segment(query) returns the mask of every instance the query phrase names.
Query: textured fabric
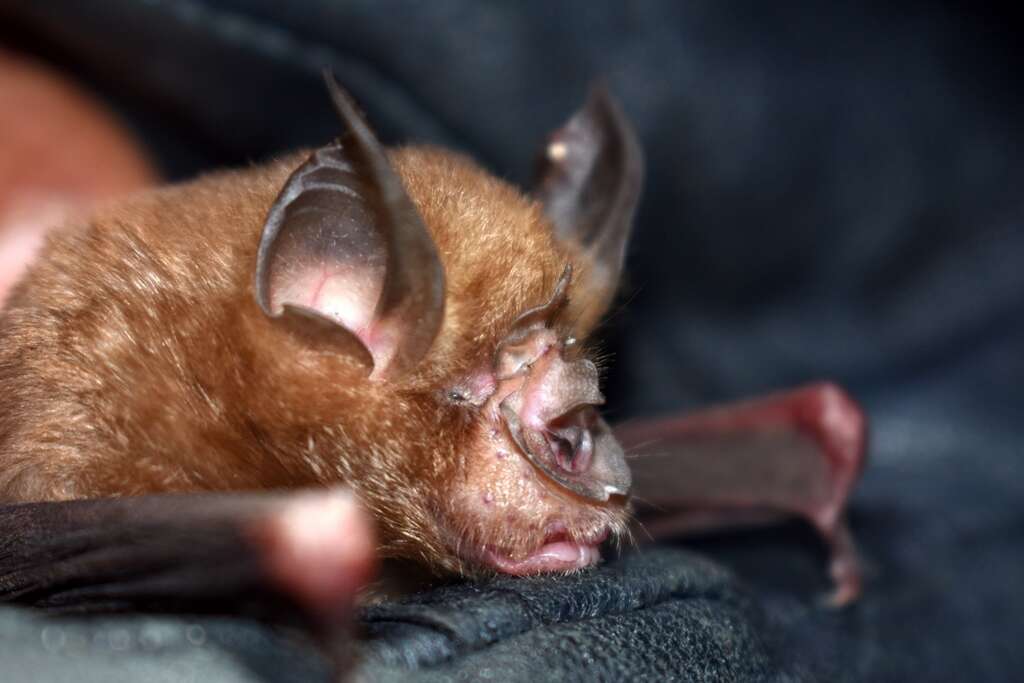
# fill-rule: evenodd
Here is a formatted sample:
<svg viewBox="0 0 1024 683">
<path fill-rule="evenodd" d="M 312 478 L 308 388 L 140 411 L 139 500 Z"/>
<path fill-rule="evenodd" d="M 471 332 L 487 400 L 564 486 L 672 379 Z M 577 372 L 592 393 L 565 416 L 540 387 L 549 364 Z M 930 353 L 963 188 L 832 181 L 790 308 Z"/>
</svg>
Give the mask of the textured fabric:
<svg viewBox="0 0 1024 683">
<path fill-rule="evenodd" d="M 434 2 L 203 0 L 103 2 L 0 0 L 0 30 L 56 60 L 113 102 L 149 143 L 170 178 L 263 158 L 297 146 L 321 143 L 338 132 L 317 72 L 329 64 L 360 101 L 386 141 L 431 141 L 463 148 L 503 176 L 525 183 L 538 141 L 580 103 L 588 80 L 603 75 L 636 123 L 648 153 L 648 183 L 628 264 L 627 305 L 603 330 L 613 361 L 606 384 L 613 419 L 685 409 L 824 377 L 837 378 L 865 402 L 872 420 L 871 464 L 855 497 L 851 518 L 871 570 L 865 599 L 851 610 L 830 613 L 815 602 L 826 587 L 821 549 L 803 527 L 717 537 L 692 545 L 735 570 L 753 588 L 754 603 L 672 599 L 629 614 L 603 598 L 612 569 L 576 579 L 513 583 L 516 596 L 597 600 L 599 616 L 574 606 L 561 621 L 527 609 L 519 620 L 505 590 L 452 588 L 425 599 L 426 626 L 409 606 L 382 608 L 371 617 L 373 665 L 380 676 L 403 677 L 398 662 L 413 659 L 427 680 L 491 670 L 499 680 L 549 680 L 585 669 L 584 653 L 651 679 L 677 665 L 679 679 L 737 680 L 741 672 L 816 680 L 1011 681 L 1023 668 L 1024 451 L 1024 225 L 1019 26 L 1011 16 L 954 3 Z M 667 591 L 694 567 L 689 560 L 651 565 L 654 584 Z M 233 680 L 228 658 L 211 663 L 200 680 Z M 722 651 L 722 628 L 734 633 L 737 658 L 694 655 Z M 503 630 L 498 643 L 486 644 L 491 612 Z M 253 668 L 272 680 L 287 680 L 281 670 Z M 100 665 L 95 658 L 79 658 L 76 672 Z"/>
<path fill-rule="evenodd" d="M 306 641 L 273 632 L 256 624 L 237 620 L 204 618 L 192 620 L 144 617 L 46 619 L 26 611 L 3 608 L 0 612 L 0 679 L 7 683 L 93 683 L 186 682 L 247 683 L 255 681 L 273 681 L 283 683 L 312 683 L 329 680 L 329 668 Z"/>
<path fill-rule="evenodd" d="M 518 580 L 507 576 L 481 585 L 456 586 L 399 604 L 389 604 L 369 609 L 364 621 L 369 641 L 364 647 L 364 672 L 373 680 L 402 680 L 408 678 L 407 668 L 419 669 L 423 681 L 460 680 L 626 680 L 638 677 L 662 679 L 675 675 L 696 681 L 729 680 L 755 680 L 775 668 L 764 642 L 759 613 L 720 568 L 679 552 L 653 551 L 634 555 L 584 575 Z"/>
<path fill-rule="evenodd" d="M 403 601 L 368 608 L 363 618 L 357 673 L 361 679 L 377 681 L 555 681 L 619 681 L 632 679 L 714 681 L 753 681 L 780 670 L 773 658 L 761 612 L 749 595 L 721 567 L 681 551 L 652 550 L 609 564 L 584 575 L 519 580 L 506 577 L 483 583 L 456 585 Z M 297 634 L 277 633 L 240 620 L 121 618 L 48 620 L 23 612 L 0 610 L 0 637 L 5 669 L 15 680 L 100 681 L 179 679 L 245 681 L 252 680 L 327 681 L 330 670 Z"/>
</svg>

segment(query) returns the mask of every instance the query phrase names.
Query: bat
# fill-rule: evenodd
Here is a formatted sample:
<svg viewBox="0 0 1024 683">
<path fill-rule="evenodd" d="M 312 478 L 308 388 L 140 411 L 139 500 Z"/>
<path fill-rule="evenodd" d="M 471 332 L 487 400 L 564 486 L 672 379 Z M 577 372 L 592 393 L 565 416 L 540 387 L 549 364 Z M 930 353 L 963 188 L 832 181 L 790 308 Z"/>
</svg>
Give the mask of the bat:
<svg viewBox="0 0 1024 683">
<path fill-rule="evenodd" d="M 580 571 L 599 561 L 602 542 L 627 535 L 635 499 L 640 517 L 656 535 L 718 526 L 767 513 L 798 514 L 810 520 L 830 545 L 836 604 L 850 602 L 860 591 L 860 570 L 842 509 L 863 463 L 865 422 L 857 405 L 837 386 L 822 384 L 689 417 L 609 427 L 598 411 L 604 401 L 589 336 L 613 301 L 642 184 L 641 144 L 618 103 L 600 86 L 544 147 L 536 191 L 527 196 L 455 153 L 427 146 L 384 149 L 348 96 L 328 73 L 326 84 L 347 135 L 323 147 L 245 170 L 214 173 L 189 183 L 149 191 L 95 210 L 86 222 L 52 235 L 0 316 L 0 501 L 0 597 L 53 610 L 202 609 L 298 615 L 332 634 L 378 559 L 413 560 L 433 572 L 468 575 Z M 220 557 L 238 580 L 216 585 L 204 569 Z"/>
</svg>

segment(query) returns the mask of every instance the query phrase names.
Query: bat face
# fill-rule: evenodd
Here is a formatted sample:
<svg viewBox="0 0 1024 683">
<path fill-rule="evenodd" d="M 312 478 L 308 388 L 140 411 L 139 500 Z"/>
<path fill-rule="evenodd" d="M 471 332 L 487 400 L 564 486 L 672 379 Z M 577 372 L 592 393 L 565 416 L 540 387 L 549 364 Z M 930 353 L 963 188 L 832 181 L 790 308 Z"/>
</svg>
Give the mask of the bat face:
<svg viewBox="0 0 1024 683">
<path fill-rule="evenodd" d="M 353 478 L 352 483 L 376 512 L 386 544 L 394 554 L 426 557 L 444 568 L 470 572 L 482 568 L 518 574 L 579 569 L 598 561 L 598 544 L 625 528 L 630 476 L 621 448 L 596 410 L 603 402 L 596 367 L 583 351 L 582 342 L 614 291 L 638 189 L 638 148 L 615 105 L 602 92 L 551 142 L 546 177 L 550 199 L 561 203 L 562 233 L 541 202 L 523 196 L 451 153 L 408 149 L 385 155 L 344 94 L 330 83 L 336 107 L 352 133 L 349 143 L 319 150 L 290 178 L 269 215 L 260 246 L 256 278 L 257 301 L 270 319 L 312 320 L 339 329 L 364 364 L 366 394 L 380 403 L 366 414 L 391 415 L 399 405 L 402 418 L 385 421 L 401 441 L 380 450 L 390 462 Z M 404 473 L 406 495 L 396 495 L 392 467 Z M 613 201 L 595 207 L 590 193 L 597 189 Z"/>
<path fill-rule="evenodd" d="M 480 567 L 516 574 L 579 569 L 598 561 L 598 546 L 609 534 L 624 531 L 630 476 L 621 448 L 596 410 L 602 402 L 595 365 L 581 353 L 569 325 L 557 318 L 570 288 L 567 268 L 548 303 L 528 310 L 509 326 L 509 331 L 493 348 L 493 354 L 466 374 L 457 374 L 434 395 L 457 411 L 455 420 L 466 424 L 464 435 L 453 444 L 452 457 L 459 467 L 436 497 L 441 502 L 439 525 L 440 539 L 462 572 Z M 445 406 L 435 408 L 443 415 Z"/>
</svg>

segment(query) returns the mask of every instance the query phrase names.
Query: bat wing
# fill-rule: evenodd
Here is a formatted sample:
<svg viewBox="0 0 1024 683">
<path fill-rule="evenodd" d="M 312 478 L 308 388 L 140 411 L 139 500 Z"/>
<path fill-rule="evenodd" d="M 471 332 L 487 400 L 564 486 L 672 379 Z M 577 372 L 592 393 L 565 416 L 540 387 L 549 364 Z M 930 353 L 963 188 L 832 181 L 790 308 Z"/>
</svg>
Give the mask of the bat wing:
<svg viewBox="0 0 1024 683">
<path fill-rule="evenodd" d="M 366 518 L 346 491 L 328 491 L 281 494 L 223 494 L 169 495 L 9 505 L 0 507 L 0 602 L 29 606 L 55 614 L 142 612 L 246 615 L 274 623 L 288 623 L 308 628 L 338 667 L 346 665 L 351 612 L 357 591 L 373 570 L 374 545 Z"/>
<path fill-rule="evenodd" d="M 865 462 L 866 424 L 863 411 L 843 390 L 833 384 L 821 383 L 745 402 L 712 409 L 683 417 L 625 423 L 614 430 L 629 455 L 638 517 L 652 536 L 659 537 L 705 531 L 714 528 L 761 522 L 794 515 L 810 521 L 829 546 L 830 570 L 836 588 L 829 601 L 838 606 L 855 600 L 861 589 L 861 572 L 854 543 L 845 520 L 845 505 Z"/>
</svg>

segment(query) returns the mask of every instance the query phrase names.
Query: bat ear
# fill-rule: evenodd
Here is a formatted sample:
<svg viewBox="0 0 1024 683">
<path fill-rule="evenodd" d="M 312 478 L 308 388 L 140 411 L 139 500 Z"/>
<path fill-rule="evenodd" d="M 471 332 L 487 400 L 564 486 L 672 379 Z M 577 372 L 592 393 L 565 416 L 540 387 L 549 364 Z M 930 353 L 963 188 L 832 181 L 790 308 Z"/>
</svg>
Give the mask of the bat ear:
<svg viewBox="0 0 1024 683">
<path fill-rule="evenodd" d="M 268 213 L 258 252 L 255 287 L 257 304 L 271 317 L 297 313 L 328 320 L 337 331 L 359 340 L 372 357 L 371 379 L 393 378 L 411 369 L 426 355 L 441 325 L 444 312 L 445 278 L 438 252 L 429 231 L 388 160 L 384 150 L 350 99 L 328 71 L 324 76 L 333 103 L 349 134 L 341 141 L 317 150 L 289 179 Z"/>
<path fill-rule="evenodd" d="M 589 261 L 583 274 L 583 291 L 589 291 L 595 319 L 600 316 L 611 302 L 622 271 L 626 247 L 641 189 L 643 174 L 643 155 L 638 138 L 619 105 L 602 84 L 592 87 L 585 105 L 572 116 L 566 124 L 552 134 L 541 158 L 535 195 L 542 203 L 558 238 L 575 246 Z"/>
</svg>

